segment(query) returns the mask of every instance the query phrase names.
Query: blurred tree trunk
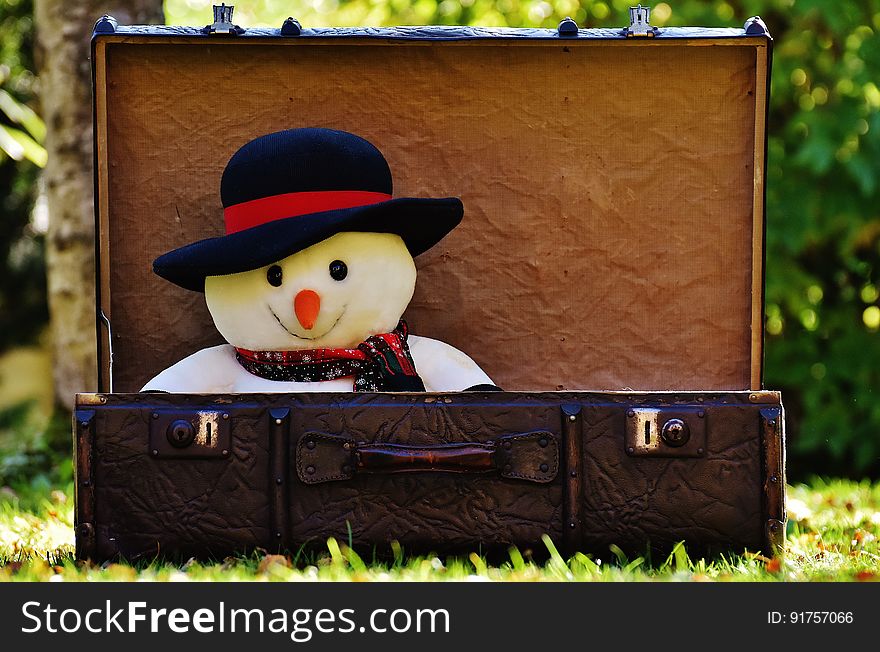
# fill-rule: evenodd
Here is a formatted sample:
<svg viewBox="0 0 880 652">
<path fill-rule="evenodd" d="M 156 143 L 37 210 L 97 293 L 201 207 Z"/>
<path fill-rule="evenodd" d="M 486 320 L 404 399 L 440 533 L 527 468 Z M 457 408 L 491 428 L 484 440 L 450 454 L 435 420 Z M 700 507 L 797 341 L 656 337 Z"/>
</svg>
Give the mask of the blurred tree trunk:
<svg viewBox="0 0 880 652">
<path fill-rule="evenodd" d="M 163 23 L 163 0 L 36 0 L 34 13 L 37 32 L 36 50 L 42 113 L 47 126 L 46 144 L 48 159 L 43 175 L 49 214 L 49 227 L 47 239 L 47 274 L 56 397 L 60 404 L 71 408 L 75 392 L 96 389 L 95 288 L 92 125 L 90 55 L 90 39 L 95 21 L 106 12 L 123 24 Z"/>
</svg>

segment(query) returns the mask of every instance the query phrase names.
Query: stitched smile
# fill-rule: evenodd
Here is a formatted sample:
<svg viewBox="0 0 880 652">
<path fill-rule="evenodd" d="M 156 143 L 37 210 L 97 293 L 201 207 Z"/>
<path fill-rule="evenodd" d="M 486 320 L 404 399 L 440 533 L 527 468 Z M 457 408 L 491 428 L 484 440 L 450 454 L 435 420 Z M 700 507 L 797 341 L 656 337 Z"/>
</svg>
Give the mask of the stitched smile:
<svg viewBox="0 0 880 652">
<path fill-rule="evenodd" d="M 313 337 L 305 337 L 292 332 L 287 328 L 271 307 L 267 305 L 272 315 L 281 327 L 290 335 L 298 339 L 310 341 L 322 338 L 334 329 L 341 319 L 345 312 L 346 308 L 344 306 L 342 311 L 330 328 L 320 335 Z"/>
</svg>

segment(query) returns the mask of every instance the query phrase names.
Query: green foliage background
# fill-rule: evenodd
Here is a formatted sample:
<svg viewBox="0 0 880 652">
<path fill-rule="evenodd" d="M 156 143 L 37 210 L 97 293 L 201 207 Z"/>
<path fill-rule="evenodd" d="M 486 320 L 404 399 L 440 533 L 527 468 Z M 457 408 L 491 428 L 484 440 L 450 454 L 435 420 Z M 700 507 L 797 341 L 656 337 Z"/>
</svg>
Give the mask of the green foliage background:
<svg viewBox="0 0 880 652">
<path fill-rule="evenodd" d="M 32 109 L 36 96 L 36 80 L 34 76 L 32 0 L 0 0 L 0 351 L 12 345 L 32 343 L 40 333 L 47 318 L 43 256 L 43 236 L 35 230 L 31 220 L 31 212 L 37 196 L 37 179 L 39 167 L 45 163 L 45 152 L 38 142 L 44 137 L 44 126 Z"/>
<path fill-rule="evenodd" d="M 653 25 L 733 26 L 756 14 L 763 16 L 775 39 L 768 149 L 766 387 L 783 390 L 788 413 L 791 477 L 802 478 L 814 473 L 880 477 L 880 404 L 876 391 L 880 384 L 880 277 L 880 38 L 880 0 L 764 0 L 718 1 L 677 0 L 653 5 Z M 342 25 L 453 24 L 553 27 L 566 15 L 589 27 L 625 25 L 629 0 L 597 2 L 590 0 L 418 0 L 409 3 L 402 0 L 238 0 L 235 21 L 246 26 L 278 26 L 291 13 L 306 26 Z M 21 235 L 20 213 L 6 208 L 11 196 L 19 205 L 33 201 L 33 164 L 17 163 L 12 179 L 0 160 L 0 196 L 3 203 L 0 255 L 12 260 L 3 244 L 10 233 Z M 0 0 L 1 66 L 16 60 L 18 68 L 26 69 L 31 59 L 21 54 L 30 48 L 29 23 L 9 23 L 31 0 Z M 172 24 L 201 25 L 209 22 L 211 0 L 166 0 L 166 18 Z M 0 273 L 0 348 L 9 343 L 3 320 L 13 306 L 32 315 L 31 293 L 16 299 L 17 286 L 8 286 L 8 271 Z M 33 103 L 33 95 L 26 88 L 17 94 L 19 101 Z"/>
</svg>

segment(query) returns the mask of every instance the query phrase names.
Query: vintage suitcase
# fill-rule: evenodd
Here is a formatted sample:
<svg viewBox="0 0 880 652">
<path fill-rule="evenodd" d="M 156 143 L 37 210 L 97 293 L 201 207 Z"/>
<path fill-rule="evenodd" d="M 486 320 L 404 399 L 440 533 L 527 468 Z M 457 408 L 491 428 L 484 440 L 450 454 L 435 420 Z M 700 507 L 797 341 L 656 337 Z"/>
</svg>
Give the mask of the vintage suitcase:
<svg viewBox="0 0 880 652">
<path fill-rule="evenodd" d="M 76 397 L 77 555 L 82 558 L 225 555 L 257 549 L 294 551 L 335 538 L 382 552 L 393 539 L 413 551 L 460 552 L 538 546 L 546 533 L 567 551 L 606 552 L 612 543 L 636 554 L 665 550 L 682 539 L 694 553 L 776 549 L 784 535 L 784 427 L 780 396 L 762 389 L 762 339 L 765 125 L 771 40 L 761 19 L 750 19 L 742 29 L 652 28 L 637 20 L 625 29 L 579 30 L 567 20 L 557 30 L 445 27 L 306 29 L 290 19 L 278 29 L 236 27 L 221 20 L 206 28 L 122 26 L 108 16 L 97 22 L 93 40 L 100 392 Z M 406 316 L 414 332 L 448 341 L 473 356 L 505 392 L 197 395 L 137 393 L 152 375 L 197 349 L 220 342 L 200 295 L 182 290 L 151 274 L 151 260 L 176 246 L 223 231 L 218 178 L 229 155 L 253 136 L 296 126 L 327 126 L 359 133 L 380 146 L 395 172 L 395 193 L 419 196 L 458 194 L 466 205 L 463 225 L 420 259 L 417 290 Z"/>
</svg>

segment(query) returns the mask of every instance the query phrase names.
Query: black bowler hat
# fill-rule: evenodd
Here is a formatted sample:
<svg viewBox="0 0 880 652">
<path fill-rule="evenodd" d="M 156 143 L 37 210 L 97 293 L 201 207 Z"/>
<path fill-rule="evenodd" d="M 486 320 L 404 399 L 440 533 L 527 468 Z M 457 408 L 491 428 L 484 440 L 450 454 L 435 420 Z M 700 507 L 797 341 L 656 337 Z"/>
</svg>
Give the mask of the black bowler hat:
<svg viewBox="0 0 880 652">
<path fill-rule="evenodd" d="M 380 151 L 365 139 L 347 132 L 317 128 L 302 128 L 277 132 L 256 138 L 239 149 L 228 162 L 221 179 L 221 194 L 227 235 L 199 241 L 168 252 L 154 260 L 153 269 L 158 275 L 186 289 L 204 291 L 204 278 L 252 270 L 275 262 L 338 233 L 347 231 L 393 233 L 401 236 L 413 256 L 423 253 L 439 241 L 461 221 L 464 207 L 458 198 L 423 199 L 417 198 L 392 198 L 392 177 L 387 163 Z"/>
</svg>

